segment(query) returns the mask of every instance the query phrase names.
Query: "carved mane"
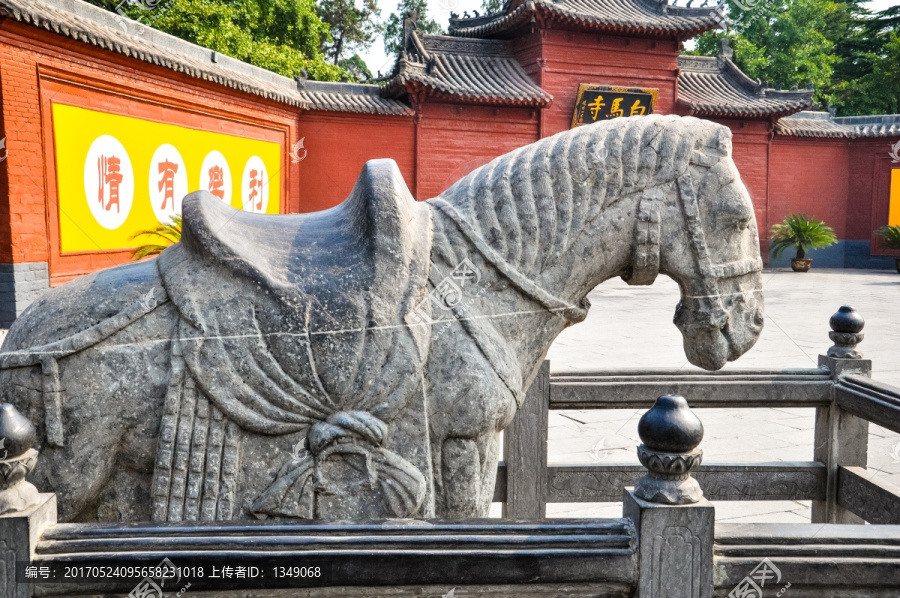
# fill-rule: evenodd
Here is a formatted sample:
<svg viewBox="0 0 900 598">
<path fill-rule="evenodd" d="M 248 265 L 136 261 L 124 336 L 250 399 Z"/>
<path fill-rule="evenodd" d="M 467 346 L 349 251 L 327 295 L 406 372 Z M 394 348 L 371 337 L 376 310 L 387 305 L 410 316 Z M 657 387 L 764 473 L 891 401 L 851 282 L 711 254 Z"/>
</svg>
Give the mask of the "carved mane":
<svg viewBox="0 0 900 598">
<path fill-rule="evenodd" d="M 509 264 L 526 275 L 535 275 L 554 265 L 572 244 L 581 230 L 607 207 L 627 196 L 674 180 L 686 170 L 696 149 L 702 153 L 700 164 L 710 167 L 721 158 L 730 154 L 730 130 L 717 124 L 688 117 L 651 115 L 642 117 L 616 119 L 566 131 L 504 155 L 477 169 L 438 196 L 454 207 L 466 221 Z M 435 243 L 440 242 L 440 226 L 436 226 Z M 702 123 L 703 135 L 697 136 L 697 123 Z"/>
</svg>

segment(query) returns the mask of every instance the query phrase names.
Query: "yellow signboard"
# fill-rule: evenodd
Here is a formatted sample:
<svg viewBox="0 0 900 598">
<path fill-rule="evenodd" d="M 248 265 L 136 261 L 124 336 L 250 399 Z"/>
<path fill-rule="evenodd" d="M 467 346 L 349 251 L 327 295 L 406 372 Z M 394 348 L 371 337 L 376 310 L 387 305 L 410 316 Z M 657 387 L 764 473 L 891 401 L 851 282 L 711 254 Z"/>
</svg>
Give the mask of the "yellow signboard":
<svg viewBox="0 0 900 598">
<path fill-rule="evenodd" d="M 59 205 L 61 252 L 72 252 L 126 249 L 151 240 L 131 239 L 135 233 L 170 221 L 172 215 L 180 214 L 182 197 L 193 191 L 206 190 L 233 207 L 259 213 L 278 213 L 280 206 L 282 150 L 280 143 L 245 138 L 102 112 L 61 104 L 52 104 Z"/>
<path fill-rule="evenodd" d="M 620 117 L 640 116 L 652 114 L 659 90 L 654 88 L 630 88 L 581 83 L 578 89 L 571 126 L 572 128 L 582 125 Z"/>
<path fill-rule="evenodd" d="M 891 171 L 889 211 L 888 225 L 900 225 L 900 169 L 892 169 Z"/>
</svg>

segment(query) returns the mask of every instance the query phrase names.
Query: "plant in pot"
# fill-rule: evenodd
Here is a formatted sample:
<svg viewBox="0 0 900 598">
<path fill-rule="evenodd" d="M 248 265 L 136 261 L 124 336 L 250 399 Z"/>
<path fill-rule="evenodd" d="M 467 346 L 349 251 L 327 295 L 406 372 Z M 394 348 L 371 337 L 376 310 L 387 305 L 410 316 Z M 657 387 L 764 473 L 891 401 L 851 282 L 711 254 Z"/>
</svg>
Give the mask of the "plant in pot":
<svg viewBox="0 0 900 598">
<path fill-rule="evenodd" d="M 805 214 L 791 214 L 785 218 L 782 223 L 773 225 L 770 234 L 772 256 L 778 260 L 786 249 L 796 249 L 795 257 L 791 259 L 791 267 L 796 272 L 806 272 L 811 268 L 812 258 L 806 258 L 806 250 L 824 248 L 836 243 L 837 239 L 833 230 L 822 221 L 814 219 Z"/>
<path fill-rule="evenodd" d="M 875 235 L 882 238 L 884 242 L 883 245 L 887 248 L 896 250 L 900 250 L 900 225 L 888 225 L 880 228 L 875 231 Z M 895 265 L 898 273 L 900 273 L 900 257 L 895 257 Z"/>
</svg>

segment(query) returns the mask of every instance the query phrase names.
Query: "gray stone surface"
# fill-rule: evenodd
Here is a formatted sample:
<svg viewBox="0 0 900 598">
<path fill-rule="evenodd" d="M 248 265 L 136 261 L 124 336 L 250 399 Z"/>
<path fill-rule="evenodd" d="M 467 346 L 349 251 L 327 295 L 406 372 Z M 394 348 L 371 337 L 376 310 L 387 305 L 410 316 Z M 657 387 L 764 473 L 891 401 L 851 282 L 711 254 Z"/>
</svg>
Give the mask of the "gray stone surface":
<svg viewBox="0 0 900 598">
<path fill-rule="evenodd" d="M 17 583 L 15 577 L 16 561 L 28 561 L 34 554 L 36 545 L 43 531 L 57 522 L 57 500 L 55 494 L 40 494 L 38 503 L 25 511 L 0 516 L 0 595 L 4 598 L 30 598 L 32 594 L 30 584 Z"/>
<path fill-rule="evenodd" d="M 660 272 L 678 281 L 683 292 L 675 317 L 689 361 L 715 370 L 749 350 L 762 330 L 761 260 L 752 204 L 731 159 L 730 130 L 710 122 L 672 116 L 651 116 L 580 127 L 510 153 L 473 172 L 438 197 L 422 204 L 412 200 L 393 161 L 370 161 L 350 197 L 338 207 L 317 214 L 269 217 L 234 211 L 203 192 L 184 198 L 184 240 L 155 260 L 102 271 L 49 291 L 12 325 L 0 355 L 0 393 L 37 424 L 41 457 L 33 479 L 40 489 L 58 492 L 63 520 L 204 520 L 258 517 L 374 518 L 487 516 L 494 488 L 500 431 L 510 423 L 553 340 L 565 327 L 585 319 L 588 292 L 606 279 L 622 276 L 632 284 L 651 284 Z"/>
<path fill-rule="evenodd" d="M 713 584 L 713 555 L 715 514 L 712 504 L 705 500 L 689 505 L 662 505 L 648 502 L 635 495 L 631 489 L 626 489 L 624 495 L 624 515 L 633 521 L 639 538 L 638 557 L 640 575 L 637 594 L 641 598 L 666 598 L 673 596 L 688 598 L 712 598 Z"/>
</svg>

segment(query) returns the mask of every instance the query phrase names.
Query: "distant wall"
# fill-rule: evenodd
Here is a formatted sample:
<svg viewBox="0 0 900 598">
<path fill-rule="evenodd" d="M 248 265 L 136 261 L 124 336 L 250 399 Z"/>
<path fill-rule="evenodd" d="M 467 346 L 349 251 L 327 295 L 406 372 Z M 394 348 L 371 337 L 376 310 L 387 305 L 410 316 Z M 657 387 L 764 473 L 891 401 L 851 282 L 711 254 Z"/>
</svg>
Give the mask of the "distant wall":
<svg viewBox="0 0 900 598">
<path fill-rule="evenodd" d="M 309 212 L 328 208 L 338 204 L 348 196 L 366 161 L 379 158 L 394 158 L 414 196 L 416 188 L 414 122 L 412 117 L 381 116 L 368 114 L 348 114 L 313 111 L 300 113 L 298 118 L 297 137 L 303 139 L 303 149 L 295 154 L 303 159 L 296 164 L 297 174 L 297 190 L 291 197 L 290 212 Z"/>
<path fill-rule="evenodd" d="M 34 270 L 48 273 L 50 284 L 59 284 L 79 275 L 129 261 L 129 251 L 83 251 L 72 254 L 61 253 L 58 231 L 60 215 L 57 202 L 57 177 L 51 105 L 59 103 L 165 123 L 282 143 L 286 149 L 296 136 L 297 112 L 289 107 L 122 56 L 42 30 L 7 20 L 0 32 L 0 82 L 4 132 L 8 154 L 1 166 L 7 187 L 0 215 L 6 229 L 0 235 L 0 264 L 49 264 L 49 268 Z M 284 154 L 277 173 L 269 173 L 282 198 L 297 197 L 298 185 L 297 168 Z M 289 211 L 286 202 L 280 211 Z"/>
<path fill-rule="evenodd" d="M 819 267 L 880 268 L 893 268 L 892 254 L 900 256 L 900 252 L 882 249 L 872 234 L 875 229 L 887 224 L 890 170 L 900 166 L 891 162 L 888 153 L 897 139 L 828 139 L 777 137 L 772 141 L 768 226 L 780 222 L 790 213 L 804 213 L 824 221 L 834 229 L 839 242 L 831 247 L 814 251 L 810 255 Z M 770 263 L 774 266 L 786 266 L 791 256 L 786 254 L 782 259 Z"/>
<path fill-rule="evenodd" d="M 553 104 L 542 113 L 542 135 L 548 136 L 570 128 L 579 84 L 584 83 L 617 86 L 652 88 L 660 90 L 653 113 L 669 114 L 674 112 L 676 94 L 678 45 L 676 41 L 544 29 L 518 43 L 516 50 L 518 58 L 528 72 L 554 99 Z"/>
<path fill-rule="evenodd" d="M 423 200 L 437 196 L 459 179 L 498 156 L 538 140 L 538 111 L 528 108 L 476 106 L 435 102 L 428 102 L 417 107 L 419 118 L 417 144 L 417 198 Z"/>
</svg>

